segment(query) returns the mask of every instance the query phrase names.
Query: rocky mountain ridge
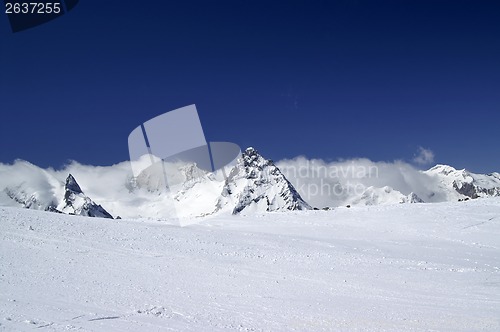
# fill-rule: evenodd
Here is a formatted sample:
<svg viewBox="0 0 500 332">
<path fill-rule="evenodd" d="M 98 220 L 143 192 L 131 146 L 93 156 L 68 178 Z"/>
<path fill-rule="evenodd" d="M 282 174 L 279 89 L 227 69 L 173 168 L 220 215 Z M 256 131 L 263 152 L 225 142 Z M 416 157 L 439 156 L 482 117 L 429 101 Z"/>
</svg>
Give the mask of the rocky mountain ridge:
<svg viewBox="0 0 500 332">
<path fill-rule="evenodd" d="M 285 211 L 304 210 L 315 208 L 334 208 L 336 204 L 313 207 L 302 197 L 308 197 L 295 188 L 273 161 L 265 158 L 254 148 L 247 148 L 238 160 L 222 171 L 212 173 L 201 170 L 194 164 L 175 165 L 176 174 L 175 185 L 169 186 L 165 177 L 165 168 L 160 164 L 145 170 L 137 177 L 130 177 L 130 164 L 123 163 L 106 168 L 107 176 L 98 178 L 95 173 L 81 173 L 81 166 L 62 179 L 63 171 L 45 170 L 24 161 L 17 161 L 12 165 L 0 164 L 0 205 L 16 206 L 25 208 L 95 217 L 111 218 L 111 214 L 131 218 L 168 218 L 172 216 L 193 218 L 221 213 L 246 214 Z M 464 170 L 458 170 L 448 165 L 437 165 L 426 171 L 419 171 L 427 179 L 431 179 L 432 187 L 424 192 L 396 189 L 390 186 L 366 186 L 363 190 L 346 197 L 343 205 L 368 205 L 452 201 L 494 196 L 500 196 L 500 173 L 477 174 Z M 86 195 L 72 174 L 83 175 L 85 188 L 92 194 Z M 111 184 L 103 189 L 102 182 Z M 101 190 L 94 190 L 97 184 Z M 102 202 L 102 206 L 95 202 Z"/>
</svg>

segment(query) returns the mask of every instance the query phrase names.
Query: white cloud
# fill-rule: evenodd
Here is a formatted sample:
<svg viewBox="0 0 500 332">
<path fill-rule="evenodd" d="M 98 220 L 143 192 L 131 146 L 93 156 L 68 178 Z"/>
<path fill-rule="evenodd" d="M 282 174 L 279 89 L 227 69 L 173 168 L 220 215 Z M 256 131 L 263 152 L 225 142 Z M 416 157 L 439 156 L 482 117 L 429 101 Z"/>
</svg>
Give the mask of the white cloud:
<svg viewBox="0 0 500 332">
<path fill-rule="evenodd" d="M 279 168 L 306 201 L 315 207 L 334 206 L 339 206 L 347 204 L 353 197 L 361 195 L 367 188 L 372 187 L 382 188 L 388 186 L 406 195 L 414 192 L 426 202 L 445 200 L 443 194 L 436 191 L 437 184 L 435 179 L 417 169 L 410 164 L 402 161 L 386 162 L 375 162 L 368 159 L 356 159 L 333 162 L 326 162 L 320 159 L 308 159 L 304 157 L 298 157 L 290 160 L 282 160 L 276 163 Z"/>
<path fill-rule="evenodd" d="M 171 196 L 157 192 L 145 187 L 141 189 L 134 185 L 139 180 L 133 179 L 132 163 L 127 161 L 109 166 L 101 166 L 83 165 L 73 160 L 58 171 L 51 168 L 43 169 L 26 161 L 18 160 L 11 164 L 0 164 L 0 206 L 20 206 L 12 198 L 13 194 L 23 201 L 30 200 L 30 196 L 37 202 L 32 208 L 44 210 L 47 206 L 58 204 L 64 196 L 65 181 L 70 172 L 75 178 L 83 192 L 95 202 L 103 206 L 111 215 L 126 218 L 166 218 L 183 213 L 196 211 L 196 208 L 202 208 L 213 201 L 205 201 L 207 190 L 202 191 L 197 197 L 201 197 L 197 204 L 181 211 L 176 209 L 180 206 L 174 204 Z M 155 178 L 147 176 L 145 180 L 155 184 Z M 145 159 L 141 158 L 135 164 L 144 164 Z M 222 191 L 222 180 L 220 190 Z"/>
<path fill-rule="evenodd" d="M 434 158 L 435 156 L 433 151 L 432 150 L 421 147 L 419 147 L 418 150 L 413 159 L 413 163 L 414 162 L 420 165 L 429 165 L 434 163 Z"/>
<path fill-rule="evenodd" d="M 82 190 L 96 202 L 100 204 L 113 215 L 121 214 L 123 205 L 138 206 L 140 202 L 134 202 L 142 198 L 135 195 L 130 195 L 130 181 L 132 177 L 130 162 L 124 162 L 111 166 L 99 166 L 83 165 L 73 161 L 58 171 L 51 168 L 43 169 L 23 160 L 17 160 L 12 165 L 0 163 L 0 205 L 11 205 L 13 200 L 7 199 L 4 188 L 10 188 L 17 193 L 34 194 L 35 198 L 41 203 L 42 207 L 54 204 L 64 196 L 64 183 L 69 173 L 74 175 Z"/>
<path fill-rule="evenodd" d="M 328 162 L 318 159 L 308 159 L 304 157 L 298 157 L 290 160 L 282 160 L 276 163 L 283 173 L 307 202 L 316 207 L 341 206 L 349 203 L 352 198 L 363 193 L 368 188 L 389 186 L 405 195 L 414 192 L 426 202 L 445 201 L 444 193 L 440 190 L 436 179 L 420 171 L 410 164 L 402 161 L 386 162 L 375 162 L 368 159 L 357 159 Z M 83 165 L 73 161 L 60 170 L 42 169 L 25 161 L 17 161 L 10 165 L 0 163 L 0 205 L 12 204 L 12 200 L 5 195 L 4 188 L 21 189 L 30 194 L 34 193 L 46 205 L 64 196 L 64 182 L 69 173 L 73 174 L 84 192 L 113 215 L 133 218 L 143 216 L 154 217 L 152 206 L 164 204 L 162 196 L 151 194 L 145 190 L 132 192 L 131 183 L 133 177 L 130 162 L 123 162 L 115 165 L 102 167 L 98 166 Z"/>
</svg>

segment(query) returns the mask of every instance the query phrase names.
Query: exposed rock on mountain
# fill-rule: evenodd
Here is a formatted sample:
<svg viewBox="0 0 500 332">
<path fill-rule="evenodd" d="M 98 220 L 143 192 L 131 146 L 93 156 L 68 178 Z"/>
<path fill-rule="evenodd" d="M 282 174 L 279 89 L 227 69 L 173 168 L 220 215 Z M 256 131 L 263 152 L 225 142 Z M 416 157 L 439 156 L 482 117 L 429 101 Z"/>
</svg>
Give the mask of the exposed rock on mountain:
<svg viewBox="0 0 500 332">
<path fill-rule="evenodd" d="M 500 173 L 480 174 L 475 174 L 464 169 L 459 170 L 447 165 L 437 165 L 425 172 L 425 173 L 437 179 L 441 187 L 458 194 L 459 198 L 463 198 L 468 197 L 474 199 L 474 198 L 492 196 L 500 196 Z"/>
<path fill-rule="evenodd" d="M 70 173 L 66 180 L 65 187 L 65 192 L 63 202 L 59 206 L 58 210 L 64 213 L 86 216 L 93 217 L 109 218 L 113 218 L 102 206 L 95 203 L 87 196 L 85 195 L 73 176 Z"/>
<path fill-rule="evenodd" d="M 218 209 L 228 205 L 233 206 L 232 213 L 236 214 L 249 211 L 256 211 L 260 212 L 269 211 L 300 210 L 307 210 L 312 208 L 302 199 L 300 195 L 271 160 L 264 159 L 255 149 L 250 147 L 244 151 L 236 166 L 233 168 L 225 182 L 220 199 L 217 204 Z"/>
<path fill-rule="evenodd" d="M 64 171 L 40 168 L 28 162 L 19 160 L 10 165 L 0 164 L 0 205 L 11 206 L 96 217 L 111 218 L 111 213 L 127 218 L 193 218 L 221 213 L 245 214 L 275 211 L 308 210 L 312 208 L 302 197 L 309 197 L 308 188 L 321 188 L 321 182 L 314 175 L 301 177 L 295 188 L 273 161 L 264 159 L 254 148 L 248 148 L 242 153 L 241 157 L 221 170 L 212 173 L 199 168 L 195 163 L 175 162 L 165 163 L 157 162 L 146 168 L 136 177 L 130 176 L 130 162 L 100 168 L 97 172 L 94 166 L 71 165 Z M 336 173 L 338 178 L 329 177 L 325 183 L 331 187 L 339 185 L 340 191 L 326 191 L 328 196 L 317 207 L 326 207 L 409 203 L 455 201 L 483 197 L 500 196 L 500 173 L 478 174 L 444 165 L 438 165 L 426 171 L 410 170 L 416 174 L 405 178 L 405 172 L 399 174 L 400 178 L 392 177 L 392 173 L 383 178 L 371 179 L 342 177 L 342 173 Z M 86 180 L 85 194 L 71 173 L 81 175 Z M 142 160 L 139 166 L 151 164 L 151 157 Z M 94 202 L 90 197 L 99 202 L 105 202 L 106 209 Z"/>
</svg>

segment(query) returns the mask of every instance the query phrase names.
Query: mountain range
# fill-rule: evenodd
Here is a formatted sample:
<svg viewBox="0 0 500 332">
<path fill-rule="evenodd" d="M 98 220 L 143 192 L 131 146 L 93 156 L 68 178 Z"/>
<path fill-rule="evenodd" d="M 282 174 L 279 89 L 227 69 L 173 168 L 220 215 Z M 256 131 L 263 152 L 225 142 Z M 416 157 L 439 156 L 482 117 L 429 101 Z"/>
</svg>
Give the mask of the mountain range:
<svg viewBox="0 0 500 332">
<path fill-rule="evenodd" d="M 474 199 L 484 197 L 491 197 L 500 196 L 500 174 L 496 172 L 488 174 L 475 174 L 464 169 L 458 170 L 450 166 L 438 164 L 428 170 L 420 172 L 431 180 L 436 186 L 429 191 L 424 193 L 411 192 L 406 195 L 395 189 L 389 186 L 379 187 L 370 186 L 360 195 L 353 197 L 350 202 L 350 205 L 372 205 L 402 203 L 417 203 L 465 200 Z"/>
<path fill-rule="evenodd" d="M 426 171 L 419 171 L 419 176 L 432 185 L 423 190 L 417 185 L 412 188 L 403 190 L 386 185 L 378 186 L 371 185 L 357 186 L 363 190 L 343 195 L 340 200 L 332 198 L 328 205 L 314 207 L 303 199 L 311 193 L 298 191 L 273 161 L 266 159 L 253 148 L 247 148 L 235 164 L 217 172 L 211 173 L 201 170 L 194 164 L 171 165 L 177 172 L 177 185 L 171 186 L 165 183 L 164 168 L 148 168 L 136 177 L 132 177 L 128 163 L 94 169 L 79 165 L 73 166 L 72 174 L 50 169 L 42 169 L 28 162 L 19 160 L 11 165 L 0 164 L 0 205 L 95 217 L 110 218 L 116 217 L 161 219 L 174 216 L 188 218 L 220 214 L 246 214 L 281 211 L 306 210 L 317 208 L 331 208 L 341 205 L 347 206 L 430 202 L 463 200 L 494 196 L 500 196 L 500 173 L 476 174 L 463 169 L 459 170 L 447 165 L 437 165 Z M 76 179 L 80 174 L 85 179 L 83 191 Z"/>
</svg>

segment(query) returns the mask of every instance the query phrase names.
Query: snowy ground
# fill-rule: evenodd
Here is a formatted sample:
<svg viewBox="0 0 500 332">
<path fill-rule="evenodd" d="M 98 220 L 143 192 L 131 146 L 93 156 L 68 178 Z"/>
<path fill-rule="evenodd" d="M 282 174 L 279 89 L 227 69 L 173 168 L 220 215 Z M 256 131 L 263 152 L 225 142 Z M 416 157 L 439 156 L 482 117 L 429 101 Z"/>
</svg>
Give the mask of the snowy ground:
<svg viewBox="0 0 500 332">
<path fill-rule="evenodd" d="M 335 210 L 269 214 L 249 217 L 220 217 L 182 228 L 154 221 L 110 220 L 61 215 L 35 211 L 0 207 L 0 329 L 53 331 L 68 330 L 92 331 L 241 330 L 245 331 L 310 330 L 438 330 L 443 331 L 500 330 L 500 199 L 481 199 L 468 202 L 341 208 Z"/>
</svg>

